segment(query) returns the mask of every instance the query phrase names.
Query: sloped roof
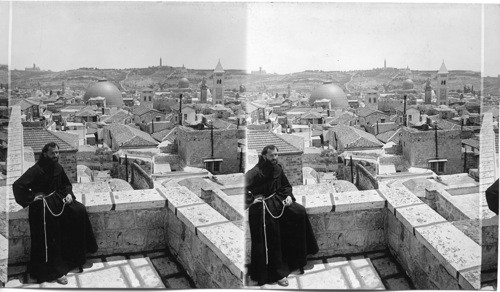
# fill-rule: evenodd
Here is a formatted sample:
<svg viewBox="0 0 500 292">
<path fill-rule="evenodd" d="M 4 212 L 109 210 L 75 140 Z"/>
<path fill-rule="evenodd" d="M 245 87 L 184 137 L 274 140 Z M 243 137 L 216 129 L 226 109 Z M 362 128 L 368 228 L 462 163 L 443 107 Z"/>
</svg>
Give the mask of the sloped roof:
<svg viewBox="0 0 500 292">
<path fill-rule="evenodd" d="M 108 124 L 117 123 L 124 123 L 125 120 L 132 117 L 130 115 L 127 111 L 123 110 L 119 110 L 119 111 L 112 115 L 101 120 L 101 122 Z"/>
<path fill-rule="evenodd" d="M 60 151 L 76 151 L 79 149 L 74 146 L 74 140 L 70 138 L 66 135 L 56 134 L 56 132 L 50 131 L 46 129 L 40 128 L 24 128 L 23 133 L 24 147 L 31 147 L 35 153 L 40 153 L 42 149 L 46 144 L 50 142 L 54 142 L 58 144 Z"/>
<path fill-rule="evenodd" d="M 301 116 L 302 119 L 319 119 L 323 117 L 320 113 L 312 111 L 309 112 L 302 115 Z"/>
<path fill-rule="evenodd" d="M 463 139 L 461 142 L 466 145 L 473 147 L 477 149 L 479 149 L 480 144 L 479 143 L 479 139 Z"/>
<path fill-rule="evenodd" d="M 57 136 L 71 145 L 76 149 L 80 148 L 79 147 L 79 138 L 78 134 L 60 131 L 54 131 L 53 134 Z"/>
<path fill-rule="evenodd" d="M 151 111 L 158 112 L 160 111 L 153 109 L 147 107 L 143 105 L 132 106 L 132 112 L 134 115 L 138 115 L 140 116 Z"/>
<path fill-rule="evenodd" d="M 212 121 L 214 128 L 215 129 L 221 129 L 225 130 L 232 129 L 236 129 L 237 127 L 237 126 L 233 124 L 228 122 L 221 119 L 216 119 L 212 120 Z"/>
<path fill-rule="evenodd" d="M 22 111 L 23 111 L 35 105 L 38 105 L 38 103 L 25 99 L 23 99 L 19 101 L 17 105 L 19 105 L 20 106 Z"/>
<path fill-rule="evenodd" d="M 221 64 L 220 61 L 221 60 L 219 60 L 214 71 L 214 73 L 224 73 L 224 69 L 223 69 Z"/>
<path fill-rule="evenodd" d="M 366 117 L 368 116 L 376 113 L 386 115 L 386 114 L 381 111 L 377 110 L 367 107 L 362 107 L 364 108 L 360 108 L 358 112 L 358 116 L 362 117 Z"/>
<path fill-rule="evenodd" d="M 112 135 L 113 139 L 118 145 L 123 146 L 157 146 L 159 143 L 148 134 L 140 130 L 127 125 L 120 124 L 114 123 L 107 126 Z"/>
<path fill-rule="evenodd" d="M 294 153 L 303 152 L 301 150 L 290 143 L 284 139 L 279 136 L 281 136 L 268 131 L 247 131 L 247 148 L 252 150 L 256 150 L 259 154 L 265 146 L 270 145 L 274 145 L 277 147 L 280 154 L 287 153 Z"/>
<path fill-rule="evenodd" d="M 93 109 L 85 108 L 75 114 L 75 116 L 80 117 L 92 116 L 96 116 L 97 114 Z"/>
<path fill-rule="evenodd" d="M 332 131 L 336 133 L 336 135 L 339 140 L 344 146 L 348 146 L 350 148 L 361 148 L 382 147 L 383 145 L 375 136 L 371 134 L 350 126 L 340 125 L 336 125 L 331 128 Z"/>
<path fill-rule="evenodd" d="M 173 130 L 171 129 L 165 129 L 158 132 L 156 132 L 150 135 L 157 141 L 160 142 L 162 142 L 165 137 Z"/>
</svg>

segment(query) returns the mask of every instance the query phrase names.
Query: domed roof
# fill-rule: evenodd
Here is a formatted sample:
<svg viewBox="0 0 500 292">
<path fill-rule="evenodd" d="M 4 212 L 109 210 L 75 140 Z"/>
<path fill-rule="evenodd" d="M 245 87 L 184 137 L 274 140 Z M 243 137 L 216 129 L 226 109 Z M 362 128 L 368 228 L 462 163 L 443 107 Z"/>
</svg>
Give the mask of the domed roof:
<svg viewBox="0 0 500 292">
<path fill-rule="evenodd" d="M 413 89 L 414 84 L 412 80 L 410 79 L 406 79 L 403 83 L 403 89 Z"/>
<path fill-rule="evenodd" d="M 338 86 L 334 84 L 330 83 L 326 83 L 315 89 L 311 95 L 309 101 L 312 105 L 316 100 L 328 99 L 331 100 L 331 108 L 348 108 L 349 106 L 347 97 L 344 91 Z"/>
<path fill-rule="evenodd" d="M 123 105 L 123 101 L 121 93 L 115 85 L 105 79 L 100 79 L 99 81 L 88 88 L 84 95 L 83 99 L 85 103 L 91 98 L 98 97 L 105 97 L 107 106 L 111 106 L 109 105 L 115 106 L 119 106 Z"/>
<path fill-rule="evenodd" d="M 180 79 L 178 83 L 178 88 L 189 88 L 190 84 L 188 79 L 184 77 Z"/>
</svg>

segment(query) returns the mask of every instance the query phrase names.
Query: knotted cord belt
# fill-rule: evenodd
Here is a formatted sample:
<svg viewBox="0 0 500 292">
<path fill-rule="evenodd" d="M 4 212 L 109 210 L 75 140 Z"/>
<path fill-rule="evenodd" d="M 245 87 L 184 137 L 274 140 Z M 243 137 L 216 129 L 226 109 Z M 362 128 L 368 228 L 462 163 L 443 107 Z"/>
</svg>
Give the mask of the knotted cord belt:
<svg viewBox="0 0 500 292">
<path fill-rule="evenodd" d="M 59 217 L 64 211 L 65 206 L 67 201 L 63 200 L 63 206 L 60 213 L 59 214 L 55 214 L 50 208 L 46 200 L 46 198 L 47 198 L 53 195 L 57 191 L 53 191 L 53 192 L 46 196 L 42 196 L 43 206 L 43 215 L 44 233 L 45 253 L 46 258 L 46 262 L 48 262 L 48 249 L 47 240 L 46 221 L 46 209 L 48 209 L 51 214 L 55 217 Z"/>
<path fill-rule="evenodd" d="M 274 193 L 267 198 L 263 198 L 261 201 L 263 205 L 262 209 L 263 211 L 263 223 L 264 239 L 266 255 L 266 265 L 268 265 L 268 246 L 267 241 L 266 222 L 265 217 L 266 211 L 267 209 L 267 211 L 271 217 L 275 219 L 279 219 L 283 214 L 285 209 L 285 204 L 283 204 L 283 207 L 281 212 L 278 216 L 274 216 L 269 209 L 265 201 L 273 197 L 276 193 Z"/>
</svg>

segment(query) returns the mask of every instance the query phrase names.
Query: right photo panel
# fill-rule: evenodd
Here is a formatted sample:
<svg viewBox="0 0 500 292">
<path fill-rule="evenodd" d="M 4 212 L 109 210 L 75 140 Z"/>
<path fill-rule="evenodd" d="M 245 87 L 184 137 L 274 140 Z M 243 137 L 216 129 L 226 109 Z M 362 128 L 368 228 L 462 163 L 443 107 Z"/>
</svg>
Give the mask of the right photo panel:
<svg viewBox="0 0 500 292">
<path fill-rule="evenodd" d="M 498 138 L 500 87 L 500 5 L 455 4 L 337 3 L 253 3 L 248 5 L 247 24 L 247 74 L 243 104 L 246 114 L 245 207 L 246 232 L 244 285 L 249 288 L 290 289 L 480 290 L 497 290 L 498 236 Z"/>
</svg>

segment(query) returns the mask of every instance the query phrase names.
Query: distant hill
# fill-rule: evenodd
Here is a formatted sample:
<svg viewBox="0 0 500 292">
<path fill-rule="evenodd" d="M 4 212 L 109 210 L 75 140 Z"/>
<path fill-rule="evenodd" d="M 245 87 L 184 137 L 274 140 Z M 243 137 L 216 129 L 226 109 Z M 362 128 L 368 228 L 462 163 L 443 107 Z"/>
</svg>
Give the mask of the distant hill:
<svg viewBox="0 0 500 292">
<path fill-rule="evenodd" d="M 121 90 L 140 90 L 146 87 L 158 90 L 164 90 L 171 87 L 177 87 L 179 80 L 184 77 L 189 80 L 191 88 L 199 88 L 201 81 L 205 76 L 208 86 L 212 87 L 213 70 L 177 68 L 168 66 L 157 67 L 122 69 L 108 69 L 86 68 L 56 72 L 46 71 L 40 71 L 34 72 L 18 70 L 12 70 L 12 88 L 34 88 L 40 86 L 45 89 L 60 89 L 63 81 L 73 89 L 84 90 L 99 79 L 103 77 L 112 82 Z M 247 74 L 241 70 L 226 70 L 225 88 L 229 90 L 238 89 L 240 85 L 244 85 L 249 92 L 262 92 L 285 93 L 289 84 L 292 90 L 306 95 L 326 81 L 330 81 L 342 87 L 347 93 L 352 92 L 364 91 L 370 89 L 388 90 L 402 88 L 403 81 L 408 78 L 406 70 L 392 68 L 380 69 L 349 71 L 327 71 L 311 70 L 289 74 L 267 74 L 263 75 Z M 474 90 L 480 90 L 481 77 L 479 72 L 460 70 L 450 71 L 449 85 L 451 90 L 463 89 L 463 85 L 474 86 Z M 423 89 L 427 79 L 431 79 L 431 86 L 436 87 L 436 69 L 427 71 L 411 71 L 411 78 L 416 89 Z M 500 81 L 498 77 L 485 77 L 484 82 L 484 93 L 499 95 Z M 0 70 L 0 82 L 6 83 L 7 78 L 6 70 Z"/>
</svg>

